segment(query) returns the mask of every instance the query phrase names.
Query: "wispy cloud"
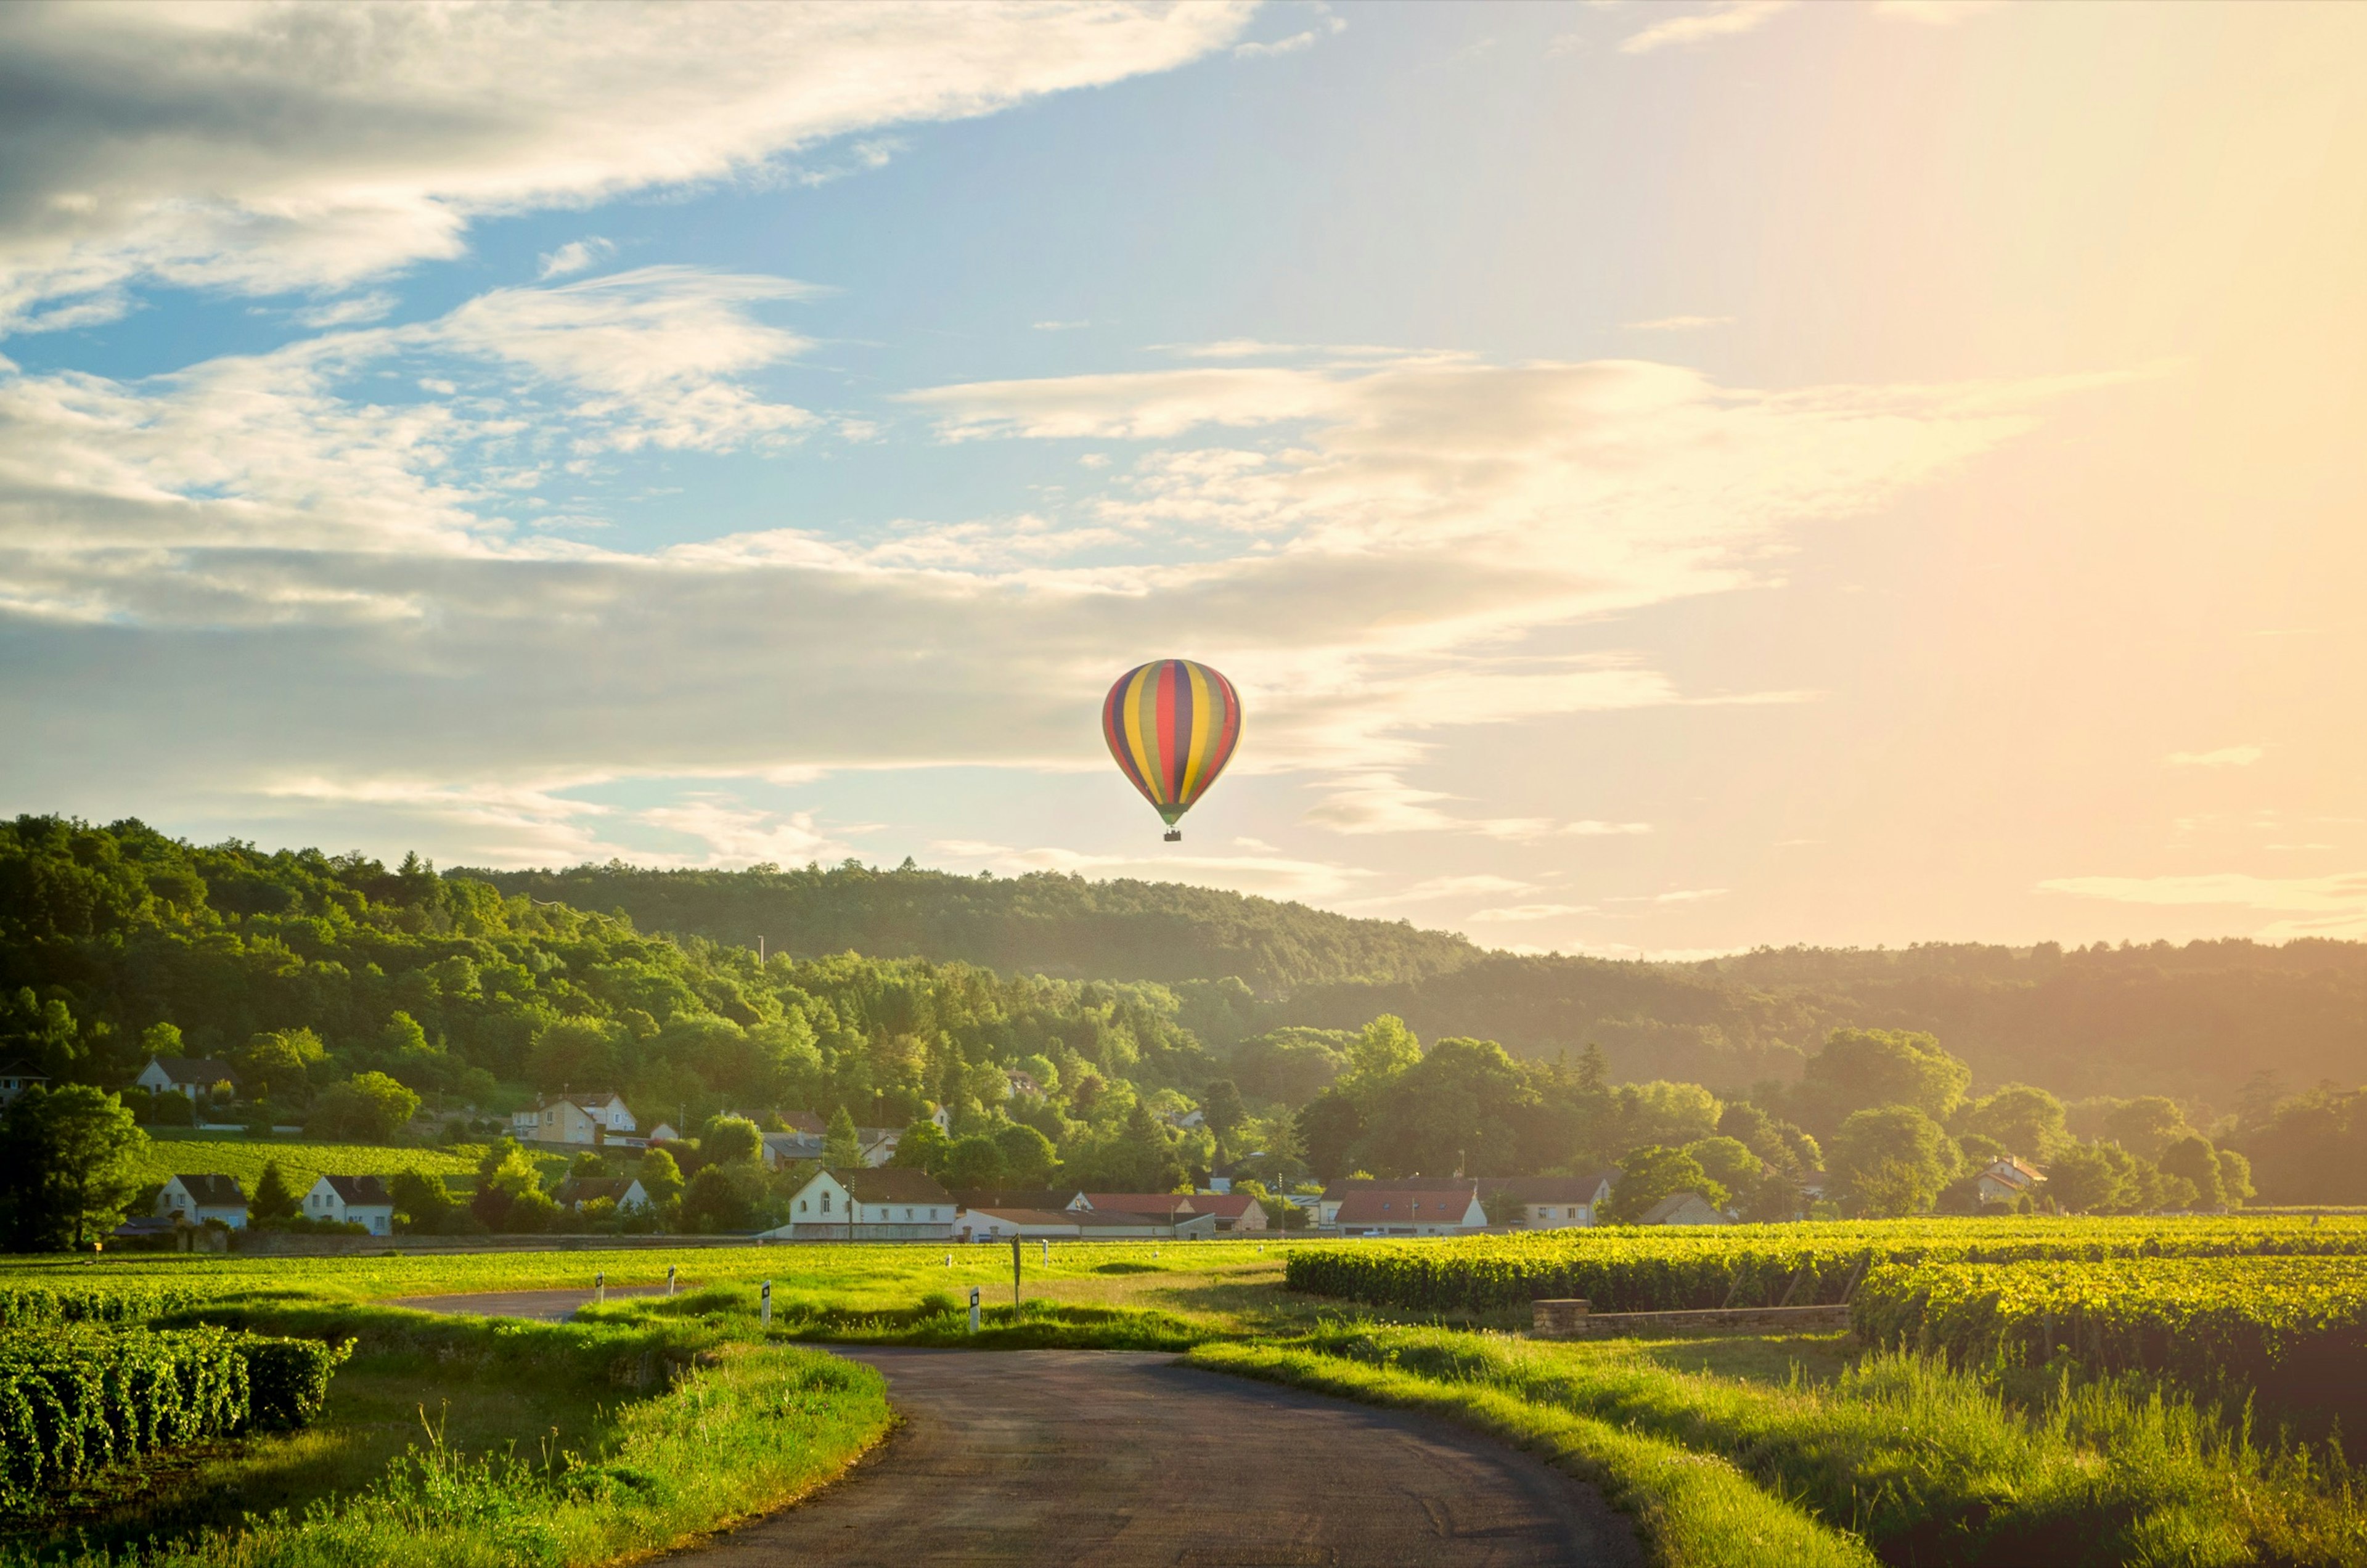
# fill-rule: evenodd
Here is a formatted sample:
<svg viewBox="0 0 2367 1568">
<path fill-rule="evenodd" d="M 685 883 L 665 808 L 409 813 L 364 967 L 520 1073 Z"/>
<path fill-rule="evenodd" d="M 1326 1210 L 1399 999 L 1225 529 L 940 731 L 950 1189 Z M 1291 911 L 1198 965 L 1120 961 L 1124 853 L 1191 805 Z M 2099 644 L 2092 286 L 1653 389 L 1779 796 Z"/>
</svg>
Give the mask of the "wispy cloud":
<svg viewBox="0 0 2367 1568">
<path fill-rule="evenodd" d="M 585 270 L 615 253 L 616 247 L 612 242 L 599 236 L 591 236 L 581 240 L 571 242 L 541 256 L 538 276 L 545 280 L 570 276 Z"/>
<path fill-rule="evenodd" d="M 333 300 L 299 310 L 293 318 L 301 325 L 317 330 L 338 328 L 377 321 L 392 311 L 398 302 L 392 295 L 382 291 Z"/>
<path fill-rule="evenodd" d="M 1541 903 L 1517 906 L 1484 908 L 1463 917 L 1464 921 L 1470 923 L 1518 923 L 1593 913 L 1593 906 Z"/>
<path fill-rule="evenodd" d="M 2171 753 L 2164 760 L 2169 766 L 2217 768 L 2251 766 L 2265 755 L 2265 749 L 2257 745 L 2239 745 L 2205 751 L 2192 752 L 2182 751 Z"/>
<path fill-rule="evenodd" d="M 1637 54 L 1672 46 L 1695 44 L 1716 38 L 1734 36 L 1754 30 L 1791 6 L 1792 0 L 1726 0 L 1709 10 L 1673 17 L 1627 37 L 1620 45 L 1621 52 Z"/>
<path fill-rule="evenodd" d="M 1311 48 L 1321 39 L 1336 35 L 1345 30 L 1348 23 L 1319 2 L 1313 7 L 1319 14 L 1316 25 L 1278 39 L 1268 41 L 1243 41 L 1233 46 L 1232 53 L 1242 58 L 1272 57 L 1301 51 Z"/>
<path fill-rule="evenodd" d="M 1953 27 L 1986 12 L 1999 9 L 2006 0 L 1874 0 L 1873 10 L 1876 17 L 1941 27 Z"/>
<path fill-rule="evenodd" d="M 1696 330 L 1732 323 L 1735 318 L 1728 316 L 1697 315 L 1674 315 L 1627 323 L 1628 331 L 1673 332 Z"/>
<path fill-rule="evenodd" d="M 2302 878 L 2267 878 L 2234 873 L 2132 877 L 2088 876 L 2050 879 L 2037 884 L 2041 890 L 2115 902 L 2139 905 L 2227 907 L 2288 914 L 2297 918 L 2274 922 L 2254 934 L 2273 942 L 2304 936 L 2367 937 L 2367 871 Z"/>
</svg>

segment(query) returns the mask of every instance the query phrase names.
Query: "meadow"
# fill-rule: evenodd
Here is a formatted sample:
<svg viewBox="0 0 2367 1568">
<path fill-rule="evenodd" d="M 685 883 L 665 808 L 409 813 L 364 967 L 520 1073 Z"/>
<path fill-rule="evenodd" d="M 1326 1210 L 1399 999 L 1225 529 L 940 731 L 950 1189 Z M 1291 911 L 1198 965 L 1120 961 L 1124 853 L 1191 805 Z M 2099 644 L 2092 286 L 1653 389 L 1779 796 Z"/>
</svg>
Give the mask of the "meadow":
<svg viewBox="0 0 2367 1568">
<path fill-rule="evenodd" d="M 2032 1356 L 1949 1328 L 1994 1293 L 2009 1323 L 2045 1280 L 2097 1269 L 2122 1303 L 2178 1295 L 2178 1281 L 2287 1272 L 2325 1281 L 2317 1319 L 2281 1317 L 2287 1329 L 2327 1328 L 2367 1225 L 2248 1220 L 1805 1224 L 1681 1235 L 1618 1230 L 1427 1244 L 1283 1239 L 1024 1245 L 1016 1307 L 1009 1246 L 807 1245 L 591 1252 L 280 1258 L 169 1255 L 0 1260 L 0 1303 L 130 1302 L 163 1326 L 341 1339 L 355 1347 L 313 1427 L 223 1445 L 81 1506 L 81 1538 L 101 1546 L 142 1522 L 171 1521 L 176 1563 L 221 1563 L 240 1529 L 261 1562 L 324 1562 L 405 1520 L 386 1561 L 605 1562 L 825 1480 L 887 1426 L 877 1380 L 805 1384 L 808 1468 L 712 1495 L 691 1485 L 687 1458 L 663 1508 L 608 1481 L 629 1450 L 665 1476 L 661 1409 L 704 1379 L 720 1404 L 833 1367 L 800 1341 L 1136 1348 L 1183 1350 L 1210 1369 L 1426 1411 L 1487 1429 L 1601 1485 L 1669 1568 L 1764 1563 L 2367 1563 L 2367 1501 L 2331 1427 L 2248 1391 L 2228 1369 L 2117 1359 L 2095 1334 Z M 1847 1259 L 1863 1332 L 1780 1337 L 1713 1333 L 1551 1343 L 1529 1339 L 1493 1270 L 1508 1258 L 1529 1270 L 1547 1258 L 1644 1292 L 1738 1292 L 1783 1263 Z M 618 1294 L 565 1325 L 501 1323 L 412 1312 L 385 1303 L 480 1291 L 663 1286 L 673 1265 L 677 1293 Z M 1415 1280 L 1439 1304 L 1356 1301 L 1292 1284 L 1346 1278 Z M 74 1561 L 68 1533 L 20 1531 L 7 1562 Z M 968 1337 L 969 1289 L 985 1305 L 983 1333 Z M 758 1285 L 772 1282 L 773 1323 L 758 1323 Z M 1481 1283 L 1445 1284 L 1459 1260 Z"/>
</svg>

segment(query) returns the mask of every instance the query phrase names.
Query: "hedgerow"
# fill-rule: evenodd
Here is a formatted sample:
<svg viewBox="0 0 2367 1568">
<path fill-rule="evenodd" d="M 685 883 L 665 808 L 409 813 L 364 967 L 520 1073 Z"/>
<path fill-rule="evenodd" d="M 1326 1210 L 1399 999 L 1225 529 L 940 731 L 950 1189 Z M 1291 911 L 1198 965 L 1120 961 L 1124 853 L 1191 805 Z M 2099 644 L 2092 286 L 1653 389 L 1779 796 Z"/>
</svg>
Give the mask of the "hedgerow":
<svg viewBox="0 0 2367 1568">
<path fill-rule="evenodd" d="M 2348 1219 L 2316 1226 L 2296 1220 L 2190 1219 L 1940 1220 L 1731 1227 L 1606 1228 L 1437 1241 L 1374 1241 L 1293 1248 L 1285 1260 L 1285 1288 L 1403 1310 L 1482 1313 L 1521 1308 L 1538 1297 L 1586 1298 L 1601 1313 L 1839 1303 L 1863 1271 L 1886 1264 L 2283 1256 L 2355 1256 L 2367 1252 L 2367 1225 Z"/>
</svg>

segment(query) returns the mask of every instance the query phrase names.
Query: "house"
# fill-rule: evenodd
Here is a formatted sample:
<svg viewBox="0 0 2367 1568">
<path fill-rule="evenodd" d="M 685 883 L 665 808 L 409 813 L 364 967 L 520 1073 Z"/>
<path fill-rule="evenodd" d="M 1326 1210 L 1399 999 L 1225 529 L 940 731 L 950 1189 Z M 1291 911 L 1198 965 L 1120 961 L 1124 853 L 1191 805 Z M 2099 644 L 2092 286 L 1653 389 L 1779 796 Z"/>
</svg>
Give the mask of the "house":
<svg viewBox="0 0 2367 1568">
<path fill-rule="evenodd" d="M 1425 1187 L 1409 1188 L 1380 1184 L 1345 1195 L 1335 1212 L 1334 1227 L 1345 1234 L 1375 1233 L 1404 1236 L 1461 1235 L 1484 1229 L 1488 1222 L 1475 1182 L 1464 1182 L 1445 1191 Z"/>
<path fill-rule="evenodd" d="M 767 1168 L 776 1171 L 798 1162 L 818 1162 L 823 1158 L 825 1140 L 820 1133 L 800 1130 L 787 1133 L 769 1133 L 763 1134 L 762 1158 Z"/>
<path fill-rule="evenodd" d="M 649 1130 L 646 1141 L 648 1145 L 653 1146 L 662 1143 L 677 1143 L 683 1141 L 680 1134 L 671 1123 L 661 1122 Z"/>
<path fill-rule="evenodd" d="M 1508 1197 L 1520 1205 L 1520 1217 L 1509 1223 L 1524 1229 L 1550 1229 L 1581 1227 L 1596 1224 L 1600 1205 L 1608 1200 L 1618 1172 L 1606 1171 L 1584 1178 L 1517 1178 L 1481 1181 L 1483 1193 Z"/>
<path fill-rule="evenodd" d="M 1090 1208 L 1082 1190 L 962 1190 L 953 1194 L 958 1207 L 965 1209 L 1018 1209 L 1060 1211 L 1074 1208 Z"/>
<path fill-rule="evenodd" d="M 1087 1241 L 1212 1239 L 1217 1233 L 1214 1214 L 1180 1213 L 1171 1216 L 1078 1208 L 980 1207 L 963 1209 L 955 1227 L 957 1240 L 985 1241 L 1014 1238 L 1083 1240 Z"/>
<path fill-rule="evenodd" d="M 521 1141 L 595 1145 L 637 1131 L 637 1121 L 617 1095 L 605 1092 L 596 1095 L 547 1098 L 534 1107 L 512 1114 L 512 1134 Z"/>
<path fill-rule="evenodd" d="M 554 1200 L 562 1207 L 580 1213 L 587 1205 L 604 1199 L 613 1201 L 618 1211 L 651 1207 L 650 1199 L 637 1178 L 617 1178 L 571 1177 L 562 1180 L 553 1191 Z"/>
<path fill-rule="evenodd" d="M 1083 1193 L 1077 1194 L 1067 1206 L 1071 1209 L 1159 1217 L 1174 1225 L 1195 1215 L 1208 1216 L 1215 1233 L 1266 1229 L 1264 1211 L 1251 1196 L 1204 1192 L 1184 1193 Z"/>
<path fill-rule="evenodd" d="M 862 1163 L 867 1167 L 884 1167 L 893 1156 L 904 1134 L 904 1128 L 857 1127 L 856 1131 L 859 1154 Z"/>
<path fill-rule="evenodd" d="M 2035 1167 L 2017 1157 L 2006 1156 L 1994 1161 L 1980 1173 L 1977 1184 L 1979 1199 L 1982 1203 L 2014 1203 L 2022 1197 L 2032 1194 L 2046 1179 Z"/>
<path fill-rule="evenodd" d="M 1353 1178 L 1327 1187 L 1316 1206 L 1316 1224 L 1322 1229 L 1383 1229 L 1390 1234 L 1421 1235 L 1449 1234 L 1437 1226 L 1480 1230 L 1487 1223 L 1487 1209 L 1479 1205 L 1479 1183 L 1469 1178 Z"/>
<path fill-rule="evenodd" d="M 234 1091 L 239 1088 L 239 1077 L 228 1064 L 216 1059 L 154 1055 L 133 1082 L 152 1093 L 178 1093 L 194 1101 L 225 1082 Z"/>
<path fill-rule="evenodd" d="M 960 1209 L 956 1224 L 956 1239 L 963 1241 L 983 1241 L 1016 1238 L 1032 1239 L 1078 1239 L 1082 1233 L 1079 1213 L 1066 1210 L 1026 1207 L 980 1207 Z"/>
<path fill-rule="evenodd" d="M 12 1064 L 0 1068 L 0 1107 L 9 1104 L 33 1087 L 50 1082 L 48 1076 L 21 1064 Z"/>
<path fill-rule="evenodd" d="M 153 1205 L 153 1216 L 164 1219 L 179 1219 L 200 1224 L 215 1219 L 231 1228 L 243 1228 L 248 1221 L 248 1202 L 234 1177 L 217 1174 L 177 1174 L 168 1177 Z"/>
<path fill-rule="evenodd" d="M 391 1235 L 394 1203 L 381 1178 L 374 1175 L 323 1175 L 303 1199 L 302 1213 L 306 1218 L 362 1224 L 372 1235 Z"/>
<path fill-rule="evenodd" d="M 762 1234 L 769 1239 L 876 1241 L 951 1239 L 955 1234 L 956 1204 L 952 1195 L 924 1171 L 902 1168 L 825 1168 L 810 1178 L 793 1197 L 790 1223 Z"/>
<path fill-rule="evenodd" d="M 1732 1223 L 1725 1213 L 1710 1205 L 1700 1194 L 1688 1190 L 1673 1194 L 1655 1204 L 1641 1216 L 1637 1223 L 1643 1225 L 1720 1225 Z"/>
<path fill-rule="evenodd" d="M 1011 1098 L 1043 1100 L 1046 1092 L 1032 1074 L 1020 1069 L 1008 1069 L 1005 1074 Z"/>
</svg>

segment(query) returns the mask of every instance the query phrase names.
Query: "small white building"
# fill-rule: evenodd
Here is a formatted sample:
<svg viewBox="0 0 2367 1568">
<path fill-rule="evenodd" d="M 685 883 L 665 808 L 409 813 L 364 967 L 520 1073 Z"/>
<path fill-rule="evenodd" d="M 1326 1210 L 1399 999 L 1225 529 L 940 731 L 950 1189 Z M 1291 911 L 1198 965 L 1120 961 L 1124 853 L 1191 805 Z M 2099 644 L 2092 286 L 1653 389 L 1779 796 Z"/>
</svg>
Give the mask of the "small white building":
<svg viewBox="0 0 2367 1568">
<path fill-rule="evenodd" d="M 683 1142 L 681 1134 L 670 1123 L 663 1121 L 649 1130 L 646 1142 L 651 1145 L 671 1142 Z"/>
<path fill-rule="evenodd" d="M 393 1201 L 384 1181 L 376 1175 L 323 1175 L 303 1199 L 302 1213 L 306 1218 L 361 1224 L 373 1235 L 391 1235 Z"/>
<path fill-rule="evenodd" d="M 1637 1222 L 1642 1225 L 1722 1225 L 1733 1223 L 1727 1214 L 1712 1206 L 1699 1193 L 1686 1190 L 1673 1194 L 1652 1206 Z"/>
<path fill-rule="evenodd" d="M 763 1235 L 777 1239 L 874 1241 L 952 1239 L 955 1232 L 956 1204 L 952 1195 L 924 1171 L 899 1168 L 825 1168 L 815 1173 L 793 1196 L 791 1222 Z"/>
<path fill-rule="evenodd" d="M 2023 1196 L 2033 1194 L 2046 1179 L 2036 1168 L 2016 1157 L 2007 1156 L 1994 1161 L 1980 1173 L 1977 1184 L 1979 1201 L 1986 1204 L 2012 1204 Z"/>
<path fill-rule="evenodd" d="M 177 1219 L 198 1224 L 216 1219 L 230 1228 L 244 1228 L 248 1219 L 248 1202 L 234 1177 L 219 1174 L 175 1174 L 166 1179 L 152 1211 L 157 1218 Z"/>
<path fill-rule="evenodd" d="M 1481 1183 L 1488 1192 L 1506 1194 L 1520 1204 L 1521 1215 L 1510 1223 L 1523 1229 L 1555 1229 L 1590 1226 L 1597 1223 L 1600 1206 L 1609 1199 L 1617 1173 L 1611 1171 L 1582 1178 L 1516 1178 Z"/>
<path fill-rule="evenodd" d="M 239 1086 L 239 1076 L 227 1063 L 215 1059 L 154 1055 L 133 1082 L 152 1093 L 178 1093 L 193 1101 L 214 1091 L 217 1086 L 226 1084 L 235 1092 Z"/>
<path fill-rule="evenodd" d="M 553 1193 L 554 1200 L 563 1208 L 579 1213 L 590 1204 L 604 1199 L 612 1201 L 620 1213 L 651 1207 L 649 1197 L 637 1178 L 590 1178 L 572 1177 L 562 1180 Z"/>
<path fill-rule="evenodd" d="M 20 1063 L 0 1066 L 0 1107 L 11 1103 L 36 1085 L 46 1085 L 50 1080 L 48 1077 Z"/>
<path fill-rule="evenodd" d="M 512 1134 L 521 1141 L 594 1145 L 636 1132 L 637 1121 L 617 1094 L 604 1093 L 595 1095 L 552 1097 L 512 1115 Z"/>
</svg>

